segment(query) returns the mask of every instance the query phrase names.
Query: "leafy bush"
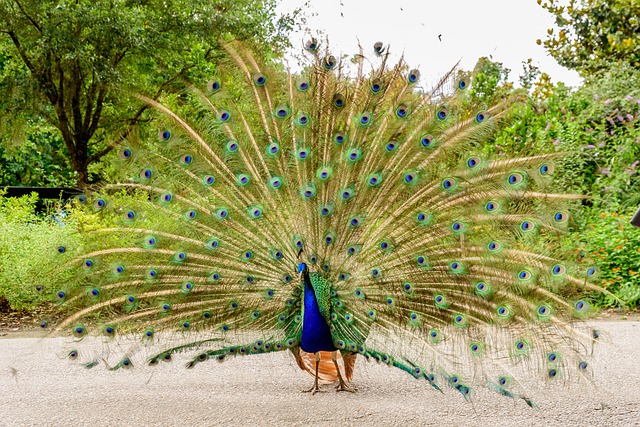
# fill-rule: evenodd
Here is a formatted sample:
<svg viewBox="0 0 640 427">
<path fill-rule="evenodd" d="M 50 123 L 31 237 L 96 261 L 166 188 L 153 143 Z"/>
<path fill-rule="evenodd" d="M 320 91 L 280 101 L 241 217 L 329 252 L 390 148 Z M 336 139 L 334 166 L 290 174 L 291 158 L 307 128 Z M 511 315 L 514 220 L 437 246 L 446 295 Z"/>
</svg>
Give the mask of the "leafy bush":
<svg viewBox="0 0 640 427">
<path fill-rule="evenodd" d="M 640 305 L 640 231 L 628 223 L 636 209 L 627 209 L 619 213 L 599 213 L 593 211 L 587 221 L 587 225 L 582 233 L 577 233 L 576 237 L 585 242 L 585 249 L 591 257 L 595 259 L 599 267 L 603 286 L 614 295 L 631 308 Z M 597 295 L 595 304 L 607 306 L 618 306 L 618 301 L 610 295 Z"/>
<path fill-rule="evenodd" d="M 640 232 L 628 223 L 640 203 L 640 87 L 640 69 L 623 65 L 592 74 L 581 89 L 574 91 L 561 84 L 553 85 L 540 79 L 530 101 L 516 108 L 507 126 L 496 131 L 495 139 L 486 149 L 490 152 L 495 152 L 510 156 L 558 153 L 562 155 L 555 160 L 554 187 L 558 192 L 582 194 L 588 197 L 570 207 L 573 219 L 571 230 L 575 239 L 567 239 L 566 244 L 576 249 L 584 248 L 600 267 L 602 283 L 614 296 L 595 295 L 595 304 L 603 306 L 615 306 L 619 304 L 618 298 L 629 307 L 640 306 L 640 280 L 636 273 L 640 268 Z"/>
<path fill-rule="evenodd" d="M 38 198 L 35 193 L 19 198 L 5 198 L 0 191 L 0 227 L 3 231 L 0 235 L 0 300 L 4 298 L 15 311 L 31 311 L 38 305 L 55 300 L 53 296 L 58 291 L 65 288 L 73 275 L 70 269 L 64 267 L 64 263 L 84 253 L 88 243 L 95 238 L 90 232 L 97 229 L 121 225 L 123 212 L 110 210 L 108 206 L 98 214 L 90 206 L 82 206 L 77 203 L 67 204 L 63 208 L 58 204 L 50 208 L 49 213 L 41 215 L 35 214 L 35 208 Z M 124 191 L 108 196 L 114 205 L 127 205 L 127 200 L 132 201 L 147 196 L 138 194 L 129 194 Z M 128 237 L 124 235 L 112 244 L 117 246 Z M 66 256 L 62 256 L 58 251 L 59 246 L 64 247 Z"/>
<path fill-rule="evenodd" d="M 0 298 L 5 298 L 13 310 L 29 310 L 49 299 L 47 293 L 36 290 L 39 285 L 45 291 L 57 278 L 45 275 L 54 267 L 57 253 L 58 245 L 77 246 L 81 239 L 77 229 L 77 222 L 73 216 L 60 211 L 54 214 L 40 215 L 35 214 L 35 205 L 38 200 L 36 193 L 18 198 L 4 198 L 0 192 L 0 227 L 3 231 L 0 235 Z"/>
<path fill-rule="evenodd" d="M 561 191 L 588 195 L 592 199 L 586 204 L 595 206 L 606 204 L 614 211 L 620 206 L 637 206 L 640 202 L 640 178 L 637 173 L 640 169 L 640 126 L 640 70 L 627 66 L 621 66 L 594 74 L 582 88 L 574 92 L 561 84 L 550 87 L 540 88 L 530 102 L 515 110 L 510 124 L 497 134 L 491 149 L 509 155 L 556 153 L 567 153 L 557 160 L 556 187 Z"/>
</svg>

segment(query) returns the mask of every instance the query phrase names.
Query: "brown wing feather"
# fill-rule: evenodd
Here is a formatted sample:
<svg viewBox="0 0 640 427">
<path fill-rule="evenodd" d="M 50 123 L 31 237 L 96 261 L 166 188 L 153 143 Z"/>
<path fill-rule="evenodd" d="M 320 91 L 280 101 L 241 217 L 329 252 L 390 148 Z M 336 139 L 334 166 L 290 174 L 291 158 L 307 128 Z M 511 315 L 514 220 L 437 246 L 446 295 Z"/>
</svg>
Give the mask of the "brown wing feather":
<svg viewBox="0 0 640 427">
<path fill-rule="evenodd" d="M 320 352 L 321 358 L 318 370 L 318 374 L 319 382 L 323 384 L 329 384 L 339 380 L 336 369 L 331 357 L 331 352 L 323 351 Z M 300 368 L 315 377 L 315 354 L 300 350 L 293 352 L 296 362 Z M 344 354 L 338 353 L 337 360 L 342 359 L 343 364 L 339 363 L 341 374 L 346 381 L 351 381 L 357 355 L 349 353 Z"/>
</svg>

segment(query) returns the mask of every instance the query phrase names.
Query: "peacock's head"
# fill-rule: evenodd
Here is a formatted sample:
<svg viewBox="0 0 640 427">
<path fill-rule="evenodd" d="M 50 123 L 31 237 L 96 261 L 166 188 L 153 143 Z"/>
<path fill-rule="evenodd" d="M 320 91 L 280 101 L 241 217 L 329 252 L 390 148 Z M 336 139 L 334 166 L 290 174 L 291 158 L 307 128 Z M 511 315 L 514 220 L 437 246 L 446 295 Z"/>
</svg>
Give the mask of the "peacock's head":
<svg viewBox="0 0 640 427">
<path fill-rule="evenodd" d="M 297 265 L 297 270 L 300 275 L 301 278 L 302 276 L 302 275 L 308 272 L 308 268 L 306 263 L 301 263 Z"/>
</svg>

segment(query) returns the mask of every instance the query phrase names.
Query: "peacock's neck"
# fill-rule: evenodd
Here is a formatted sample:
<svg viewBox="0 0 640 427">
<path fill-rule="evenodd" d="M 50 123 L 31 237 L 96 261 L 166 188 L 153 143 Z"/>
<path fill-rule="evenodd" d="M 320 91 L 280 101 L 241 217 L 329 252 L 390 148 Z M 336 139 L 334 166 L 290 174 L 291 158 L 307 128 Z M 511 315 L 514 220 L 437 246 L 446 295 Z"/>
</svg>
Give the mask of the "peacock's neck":
<svg viewBox="0 0 640 427">
<path fill-rule="evenodd" d="M 304 287 L 303 299 L 304 309 L 301 343 L 301 347 L 304 351 L 312 353 L 320 351 L 332 351 L 336 350 L 331 335 L 330 329 L 326 319 L 322 316 L 314 289 L 308 272 L 303 275 Z"/>
</svg>

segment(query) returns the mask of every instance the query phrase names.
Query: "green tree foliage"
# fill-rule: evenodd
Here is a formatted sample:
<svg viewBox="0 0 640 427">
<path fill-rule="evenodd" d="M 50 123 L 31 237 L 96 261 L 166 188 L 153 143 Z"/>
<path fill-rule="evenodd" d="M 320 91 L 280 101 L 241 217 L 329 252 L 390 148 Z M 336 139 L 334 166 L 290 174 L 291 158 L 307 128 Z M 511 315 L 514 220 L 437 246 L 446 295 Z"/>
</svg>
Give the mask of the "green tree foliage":
<svg viewBox="0 0 640 427">
<path fill-rule="evenodd" d="M 214 72 L 219 37 L 231 37 L 253 41 L 262 52 L 278 52 L 287 42 L 286 36 L 293 26 L 294 16 L 275 17 L 275 0 L 63 0 L 54 2 L 35 0 L 0 0 L 0 113 L 5 128 L 17 128 L 16 122 L 32 122 L 42 118 L 59 131 L 71 169 L 75 172 L 80 186 L 90 182 L 88 167 L 107 153 L 145 118 L 146 105 L 132 101 L 126 91 L 139 92 L 157 99 L 164 93 L 183 88 L 189 81 L 200 81 Z"/>
<path fill-rule="evenodd" d="M 550 54 L 562 65 L 578 71 L 584 76 L 615 64 L 627 64 L 640 69 L 640 2 L 636 0 L 570 0 L 568 5 L 563 5 L 557 0 L 537 0 L 539 4 L 555 16 L 556 25 L 561 29 L 556 33 L 550 28 L 546 40 L 538 40 L 537 44 L 544 44 Z"/>
<path fill-rule="evenodd" d="M 562 152 L 571 153 L 558 161 L 559 172 L 556 176 L 556 182 L 562 189 L 591 196 L 585 204 L 613 209 L 640 205 L 640 85 L 640 70 L 627 65 L 594 73 L 578 91 L 572 91 L 562 84 L 552 85 L 541 77 L 536 84 L 534 99 L 515 112 L 516 118 L 495 139 L 497 149 L 510 154 L 520 153 L 524 150 L 539 153 Z"/>
<path fill-rule="evenodd" d="M 41 119 L 31 118 L 24 124 L 14 129 L 14 134 L 5 134 L 0 145 L 0 187 L 5 185 L 14 186 L 48 186 L 65 187 L 74 186 L 76 182 L 76 175 L 67 165 L 67 159 L 64 142 L 56 129 Z"/>
<path fill-rule="evenodd" d="M 493 61 L 490 58 L 482 57 L 477 62 L 474 68 L 473 75 L 473 80 L 471 88 L 471 95 L 476 102 L 481 102 L 487 105 L 491 105 L 503 98 L 508 97 L 513 90 L 513 85 L 508 81 L 509 77 L 510 69 L 504 67 L 502 63 Z"/>
</svg>

